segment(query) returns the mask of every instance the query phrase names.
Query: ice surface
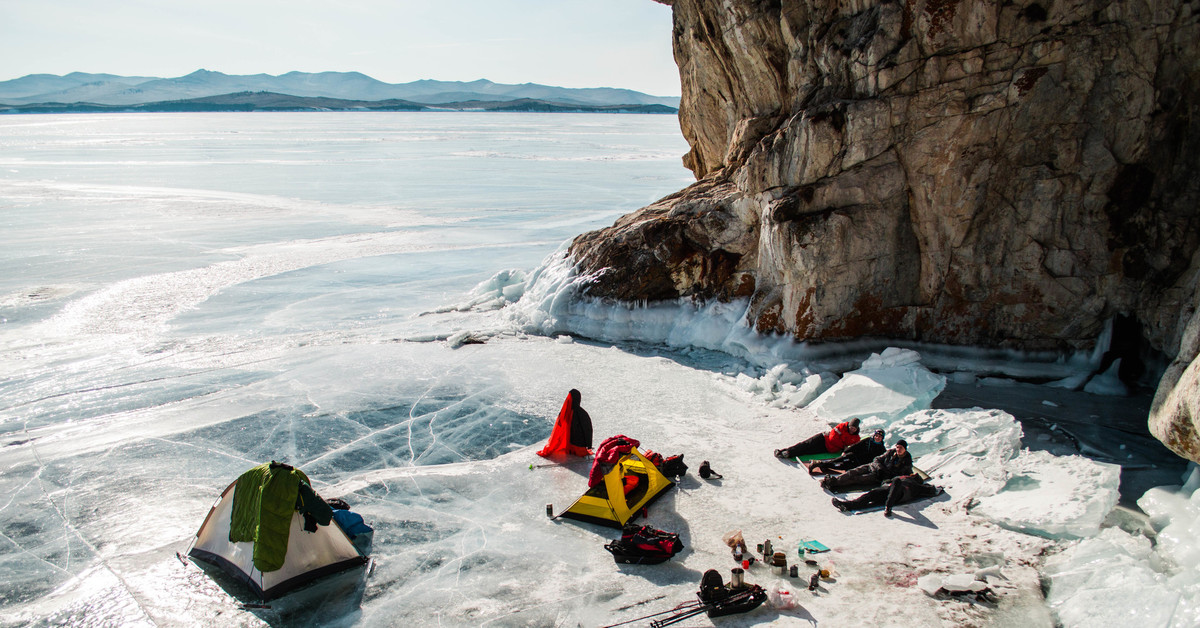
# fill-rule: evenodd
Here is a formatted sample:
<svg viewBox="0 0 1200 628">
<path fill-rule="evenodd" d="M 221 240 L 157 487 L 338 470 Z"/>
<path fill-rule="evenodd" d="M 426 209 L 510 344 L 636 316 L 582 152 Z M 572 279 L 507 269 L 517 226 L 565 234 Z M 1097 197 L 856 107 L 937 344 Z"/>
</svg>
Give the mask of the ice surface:
<svg viewBox="0 0 1200 628">
<path fill-rule="evenodd" d="M 1135 538 L 1117 528 L 1107 528 L 1097 537 L 1084 540 L 1062 554 L 1047 560 L 1045 571 L 1049 582 L 1048 602 L 1064 626 L 1125 626 L 1134 625 L 1158 628 L 1195 626 L 1200 618 L 1196 601 L 1197 588 L 1193 586 L 1186 591 L 1172 585 L 1169 578 L 1150 567 L 1148 557 L 1151 553 L 1149 540 Z"/>
<path fill-rule="evenodd" d="M 861 368 L 847 373 L 808 407 L 819 415 L 839 421 L 854 416 L 866 417 L 863 429 L 885 428 L 888 444 L 904 437 L 918 467 L 935 477 L 935 481 L 961 497 L 968 496 L 978 502 L 973 511 L 1009 528 L 1055 538 L 1077 538 L 1094 535 L 1118 498 L 1119 468 L 1076 456 L 1060 456 L 1020 450 L 1021 428 L 1011 415 L 997 410 L 924 410 L 942 389 L 945 379 L 924 369 L 919 354 L 910 350 L 889 349 L 864 361 Z"/>
<path fill-rule="evenodd" d="M 888 443 L 902 438 L 907 441 L 916 466 L 927 472 L 949 491 L 959 495 L 990 495 L 1002 489 L 1010 476 L 1005 466 L 1017 455 L 1020 448 L 1021 428 L 1011 416 L 999 410 L 927 410 L 913 413 L 886 426 Z"/>
<path fill-rule="evenodd" d="M 839 381 L 826 391 L 808 407 L 817 414 L 833 420 L 844 420 L 852 416 L 865 417 L 869 416 L 888 424 L 914 411 L 926 408 L 945 386 L 945 377 L 933 374 L 920 363 L 920 355 L 914 351 L 890 348 L 879 354 L 873 354 L 857 370 L 845 373 Z"/>
<path fill-rule="evenodd" d="M 1095 366 L 1097 355 L 1054 357 L 940 347 L 890 347 L 870 342 L 812 346 L 756 334 L 744 321 L 746 302 L 628 307 L 578 298 L 584 283 L 565 257 L 565 240 L 684 186 L 691 178 L 677 160 L 687 147 L 669 117 L 448 115 L 221 116 L 6 116 L 0 123 L 6 246 L 0 249 L 0 491 L 0 625 L 204 625 L 215 617 L 229 625 L 607 625 L 693 600 L 700 573 L 734 566 L 720 538 L 731 529 L 793 549 L 800 538 L 823 540 L 838 568 L 815 594 L 753 567 L 746 580 L 791 593 L 799 605 L 723 620 L 721 625 L 1051 625 L 1034 565 L 1072 534 L 1087 534 L 1110 493 L 1105 467 L 1022 452 L 1020 426 L 1000 410 L 929 410 L 948 377 L 959 384 L 1027 376 L 1068 378 Z M 179 558 L 218 493 L 244 470 L 269 458 L 299 464 L 323 495 L 344 497 L 375 528 L 373 572 L 344 574 L 260 608 L 223 577 Z M 585 489 L 587 461 L 556 465 L 534 455 L 570 388 L 581 389 L 598 438 L 625 432 L 663 454 L 683 453 L 693 471 L 705 459 L 725 478 L 703 482 L 692 473 L 650 509 L 649 524 L 680 533 L 689 549 L 662 567 L 617 566 L 601 546 L 617 532 L 544 517 L 547 502 L 560 511 Z M 898 507 L 895 518 L 841 515 L 805 471 L 769 453 L 852 415 L 902 438 L 948 493 L 934 501 Z M 1160 542 L 1144 561 L 1162 570 L 1146 597 L 1196 586 L 1187 536 L 1195 519 L 1189 498 L 1162 492 L 1147 494 Z M 925 598 L 921 585 L 981 568 L 1002 567 L 1012 581 L 994 585 L 1002 601 L 995 609 Z"/>
<path fill-rule="evenodd" d="M 1102 522 L 1118 501 L 1119 467 L 1094 461 L 1081 456 L 1055 456 L 1043 451 L 1024 451 L 1003 466 L 1008 477 L 1004 486 L 993 495 L 981 496 L 973 511 L 1009 528 L 1056 538 L 1082 538 L 1098 534 Z"/>
<path fill-rule="evenodd" d="M 815 373 L 805 368 L 799 373 L 795 372 L 784 363 L 765 370 L 759 378 L 746 373 L 740 373 L 732 378 L 732 383 L 736 386 L 773 407 L 798 408 L 807 406 L 821 394 L 835 384 L 839 378 L 831 372 Z"/>
<path fill-rule="evenodd" d="M 1158 530 L 1154 544 L 1144 536 L 1114 527 L 1104 529 L 1097 536 L 1083 540 L 1047 561 L 1046 570 L 1050 585 L 1048 600 L 1057 615 L 1066 626 L 1115 626 L 1135 623 L 1140 626 L 1170 628 L 1200 625 L 1200 535 L 1200 510 L 1194 502 L 1200 482 L 1200 470 L 1192 463 L 1184 486 L 1160 487 L 1147 491 L 1138 503 L 1149 517 L 1152 529 Z"/>
</svg>

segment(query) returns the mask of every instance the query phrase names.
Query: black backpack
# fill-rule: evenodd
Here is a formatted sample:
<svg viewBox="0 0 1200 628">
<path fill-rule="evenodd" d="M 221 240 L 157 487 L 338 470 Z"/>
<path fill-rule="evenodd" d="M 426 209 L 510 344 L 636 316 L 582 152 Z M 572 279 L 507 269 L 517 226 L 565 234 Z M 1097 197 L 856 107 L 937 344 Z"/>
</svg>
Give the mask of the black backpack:
<svg viewBox="0 0 1200 628">
<path fill-rule="evenodd" d="M 720 573 L 714 569 L 709 569 L 703 575 L 700 582 L 700 587 L 697 593 L 700 600 L 704 603 L 710 603 L 724 598 L 728 596 L 729 592 L 725 587 Z"/>
<path fill-rule="evenodd" d="M 683 462 L 683 454 L 678 454 L 664 459 L 660 465 L 658 465 L 660 472 L 667 477 L 671 478 L 683 476 L 689 467 Z"/>
</svg>

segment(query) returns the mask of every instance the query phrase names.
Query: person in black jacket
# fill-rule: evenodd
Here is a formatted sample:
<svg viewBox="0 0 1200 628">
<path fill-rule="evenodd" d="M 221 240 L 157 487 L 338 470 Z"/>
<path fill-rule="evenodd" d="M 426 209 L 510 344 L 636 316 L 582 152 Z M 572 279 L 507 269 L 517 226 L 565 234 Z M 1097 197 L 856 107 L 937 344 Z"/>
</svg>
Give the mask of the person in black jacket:
<svg viewBox="0 0 1200 628">
<path fill-rule="evenodd" d="M 907 451 L 907 442 L 901 438 L 892 449 L 874 459 L 871 463 L 856 467 L 838 476 L 827 476 L 821 480 L 821 486 L 826 489 L 837 490 L 855 486 L 876 486 L 892 478 L 913 473 L 911 456 Z"/>
<path fill-rule="evenodd" d="M 852 500 L 841 500 L 833 497 L 832 503 L 839 510 L 843 512 L 865 509 L 881 505 L 885 506 L 884 516 L 892 517 L 892 507 L 901 504 L 907 503 L 923 498 L 936 496 L 942 492 L 942 488 L 928 484 L 917 473 L 894 478 L 889 485 L 871 490 Z"/>
<path fill-rule="evenodd" d="M 572 400 L 573 415 L 570 428 L 570 445 L 587 449 L 592 448 L 593 436 L 593 426 L 588 412 L 581 407 L 581 393 L 576 389 L 570 389 L 569 394 Z"/>
<path fill-rule="evenodd" d="M 840 457 L 830 460 L 819 460 L 804 462 L 810 474 L 828 474 L 832 472 L 843 472 L 870 462 L 887 451 L 884 441 L 884 433 L 883 429 L 877 429 L 870 438 L 864 439 L 846 448 Z"/>
</svg>

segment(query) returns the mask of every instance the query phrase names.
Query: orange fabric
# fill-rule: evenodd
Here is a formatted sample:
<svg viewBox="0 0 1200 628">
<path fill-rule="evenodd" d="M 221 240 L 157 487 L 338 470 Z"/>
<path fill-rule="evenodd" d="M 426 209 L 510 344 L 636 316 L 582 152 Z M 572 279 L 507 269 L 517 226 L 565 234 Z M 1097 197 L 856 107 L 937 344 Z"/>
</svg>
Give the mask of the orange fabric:
<svg viewBox="0 0 1200 628">
<path fill-rule="evenodd" d="M 559 453 L 565 453 L 577 456 L 586 457 L 592 453 L 590 449 L 570 444 L 571 426 L 573 414 L 572 396 L 568 395 L 557 418 L 551 435 L 547 443 L 537 454 L 543 457 L 549 457 Z"/>
</svg>

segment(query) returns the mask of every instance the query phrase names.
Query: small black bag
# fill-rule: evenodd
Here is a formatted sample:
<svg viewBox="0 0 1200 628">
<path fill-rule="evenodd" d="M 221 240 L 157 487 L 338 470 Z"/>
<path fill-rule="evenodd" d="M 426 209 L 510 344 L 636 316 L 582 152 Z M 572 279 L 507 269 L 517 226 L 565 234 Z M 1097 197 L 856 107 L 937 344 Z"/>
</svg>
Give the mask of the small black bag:
<svg viewBox="0 0 1200 628">
<path fill-rule="evenodd" d="M 689 467 L 683 462 L 683 454 L 679 454 L 671 457 L 665 458 L 659 466 L 660 473 L 668 477 L 679 477 L 684 475 Z"/>
</svg>

